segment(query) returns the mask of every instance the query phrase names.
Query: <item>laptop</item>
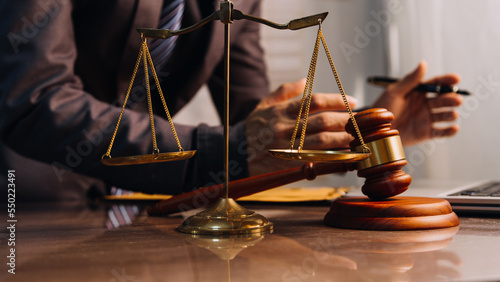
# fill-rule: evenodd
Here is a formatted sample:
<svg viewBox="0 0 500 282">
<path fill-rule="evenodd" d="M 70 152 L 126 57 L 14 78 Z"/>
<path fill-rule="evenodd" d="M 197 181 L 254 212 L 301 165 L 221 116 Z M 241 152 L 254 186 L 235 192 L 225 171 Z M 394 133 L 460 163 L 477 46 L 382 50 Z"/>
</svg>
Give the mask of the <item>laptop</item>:
<svg viewBox="0 0 500 282">
<path fill-rule="evenodd" d="M 448 200 L 455 212 L 470 213 L 477 213 L 500 214 L 500 180 L 487 180 L 467 183 L 454 181 L 424 180 L 413 180 L 408 190 L 397 196 L 404 196 L 427 197 L 440 198 Z M 355 188 L 347 193 L 347 196 L 358 196 L 362 195 L 360 188 Z"/>
</svg>

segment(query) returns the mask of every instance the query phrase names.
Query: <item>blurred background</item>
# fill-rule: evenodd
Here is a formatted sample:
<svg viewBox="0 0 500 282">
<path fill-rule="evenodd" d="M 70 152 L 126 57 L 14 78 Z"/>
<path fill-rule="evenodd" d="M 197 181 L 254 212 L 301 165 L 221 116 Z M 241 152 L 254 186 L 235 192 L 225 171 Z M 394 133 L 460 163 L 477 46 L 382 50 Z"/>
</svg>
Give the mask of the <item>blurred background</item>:
<svg viewBox="0 0 500 282">
<path fill-rule="evenodd" d="M 460 117 L 457 123 L 461 129 L 455 137 L 444 139 L 436 139 L 405 149 L 408 164 L 404 169 L 415 179 L 451 180 L 468 181 L 487 179 L 500 179 L 500 124 L 500 32 L 499 1 L 491 0 L 324 0 L 263 0 L 263 17 L 275 22 L 285 23 L 293 19 L 327 11 L 329 14 L 322 26 L 326 40 L 346 93 L 356 97 L 359 102 L 358 107 L 370 106 L 383 89 L 367 85 L 366 78 L 373 75 L 400 77 L 414 69 L 420 61 L 425 60 L 428 64 L 427 78 L 450 72 L 458 73 L 462 78 L 458 86 L 473 93 L 471 97 L 464 98 L 463 106 L 459 109 Z M 273 90 L 283 83 L 295 81 L 306 76 L 317 31 L 316 27 L 295 31 L 275 30 L 262 25 L 261 31 L 262 43 L 266 53 L 271 84 Z M 190 105 L 174 117 L 177 122 L 219 124 L 219 120 L 212 108 L 206 106 L 212 102 L 203 88 Z M 321 49 L 313 92 L 339 93 L 326 57 Z M 304 182 L 299 185 L 320 186 L 335 186 L 356 185 L 362 183 L 364 179 L 358 179 L 355 173 L 324 176 L 313 182 Z M 199 115 L 193 116 L 195 110 Z"/>
</svg>

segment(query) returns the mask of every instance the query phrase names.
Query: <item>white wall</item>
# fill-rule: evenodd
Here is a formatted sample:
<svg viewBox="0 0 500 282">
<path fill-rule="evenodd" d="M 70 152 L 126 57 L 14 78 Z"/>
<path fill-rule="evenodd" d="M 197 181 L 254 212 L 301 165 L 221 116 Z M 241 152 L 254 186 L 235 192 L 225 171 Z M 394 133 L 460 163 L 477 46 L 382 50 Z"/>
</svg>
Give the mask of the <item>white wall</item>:
<svg viewBox="0 0 500 282">
<path fill-rule="evenodd" d="M 499 122 L 500 118 L 500 64 L 500 19 L 498 15 L 500 8 L 500 2 L 492 0 L 469 1 L 465 0 L 449 0 L 433 1 L 425 0 L 423 1 L 403 1 L 404 11 L 397 16 L 393 24 L 399 37 L 394 40 L 399 46 L 400 68 L 407 68 L 423 58 L 429 62 L 429 76 L 449 72 L 456 72 L 463 78 L 459 86 L 473 92 L 473 96 L 466 98 L 460 110 L 461 118 L 458 123 L 462 129 L 456 137 L 445 140 L 430 141 L 407 151 L 407 157 L 415 168 L 415 175 L 435 179 L 448 179 L 471 180 L 486 178 L 500 178 L 500 149 L 498 145 L 500 138 Z"/>
<path fill-rule="evenodd" d="M 409 163 L 406 170 L 415 178 L 473 180 L 485 178 L 500 178 L 500 149 L 498 145 L 500 138 L 499 122 L 500 118 L 500 32 L 499 1 L 491 0 L 470 1 L 466 0 L 421 0 L 417 1 L 403 0 L 313 0 L 299 3 L 304 15 L 326 11 L 330 13 L 323 25 L 324 33 L 347 94 L 355 96 L 368 106 L 382 90 L 366 85 L 365 78 L 370 75 L 381 75 L 402 76 L 413 69 L 422 59 L 428 62 L 427 78 L 452 71 L 462 76 L 460 87 L 472 91 L 475 95 L 464 99 L 464 104 L 460 109 L 461 117 L 458 123 L 462 130 L 453 138 L 437 139 L 405 149 Z M 315 90 L 337 92 L 329 66 L 325 63 L 318 66 Z M 304 58 L 310 58 L 316 30 L 311 28 L 305 32 L 307 39 L 303 42 Z M 264 0 L 265 5 L 285 5 L 285 0 Z M 356 179 L 349 177 L 333 181 L 342 184 Z M 308 70 L 305 64 L 303 74 Z"/>
</svg>

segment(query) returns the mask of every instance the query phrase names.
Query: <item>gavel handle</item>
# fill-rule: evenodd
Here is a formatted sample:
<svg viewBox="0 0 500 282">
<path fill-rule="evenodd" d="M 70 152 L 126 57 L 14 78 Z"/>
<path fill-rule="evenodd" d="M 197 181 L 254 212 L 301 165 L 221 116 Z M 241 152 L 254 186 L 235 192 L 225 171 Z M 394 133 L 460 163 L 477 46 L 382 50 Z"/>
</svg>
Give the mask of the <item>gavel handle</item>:
<svg viewBox="0 0 500 282">
<path fill-rule="evenodd" d="M 228 191 L 229 197 L 235 199 L 250 195 L 287 184 L 306 179 L 313 180 L 316 176 L 333 173 L 343 173 L 355 169 L 355 164 L 333 163 L 312 163 L 308 162 L 301 167 L 255 176 L 229 182 Z M 160 201 L 154 205 L 147 208 L 148 215 L 165 215 L 197 208 L 207 207 L 223 196 L 223 184 L 216 185 L 202 188 L 175 196 L 169 199 Z"/>
</svg>

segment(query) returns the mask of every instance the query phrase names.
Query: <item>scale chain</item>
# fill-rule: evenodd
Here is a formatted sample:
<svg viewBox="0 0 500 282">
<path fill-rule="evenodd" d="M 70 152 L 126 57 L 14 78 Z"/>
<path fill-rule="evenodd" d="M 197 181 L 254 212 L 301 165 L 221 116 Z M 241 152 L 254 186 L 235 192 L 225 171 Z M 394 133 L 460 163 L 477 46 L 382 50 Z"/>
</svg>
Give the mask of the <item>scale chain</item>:
<svg viewBox="0 0 500 282">
<path fill-rule="evenodd" d="M 153 153 L 158 154 L 159 152 L 158 148 L 157 147 L 156 137 L 154 123 L 154 119 L 152 107 L 151 94 L 149 82 L 149 75 L 147 57 L 148 50 L 146 40 L 145 38 L 142 44 L 142 46 L 144 55 L 143 59 L 145 84 L 147 93 L 147 98 L 148 108 L 150 123 L 151 131 L 153 146 Z"/>
<path fill-rule="evenodd" d="M 319 24 L 318 35 L 321 39 L 322 43 L 333 73 L 344 103 L 347 109 L 349 114 L 355 130 L 361 144 L 364 152 L 368 152 L 370 151 L 366 144 L 365 144 L 354 116 L 351 108 L 347 100 L 347 98 L 339 77 L 335 66 L 331 57 L 331 55 L 327 46 L 321 27 Z"/>
<path fill-rule="evenodd" d="M 165 100 L 163 92 L 162 92 L 158 77 L 157 76 L 152 60 L 151 56 L 147 48 L 146 49 L 146 54 L 150 65 L 152 69 L 152 74 L 156 84 L 162 103 L 169 123 L 179 150 L 180 151 L 184 151 L 180 143 L 180 141 L 177 134 L 170 114 Z"/>
<path fill-rule="evenodd" d="M 144 67 L 144 78 L 146 86 L 148 109 L 151 131 L 153 146 L 153 154 L 159 156 L 159 150 L 157 146 L 156 135 L 154 123 L 154 118 L 152 106 L 150 85 L 149 84 L 149 75 L 148 64 L 151 68 L 151 71 L 156 85 L 169 123 L 180 152 L 184 151 L 181 145 L 165 100 L 152 60 L 150 53 L 147 46 L 146 38 L 141 35 L 142 45 L 140 49 L 129 85 L 127 90 L 122 108 L 108 148 L 106 152 L 102 157 L 102 159 L 106 158 L 111 158 L 111 150 L 117 135 L 117 131 L 121 121 L 135 78 L 142 58 Z"/>
<path fill-rule="evenodd" d="M 307 119 L 309 112 L 310 103 L 312 98 L 312 91 L 314 80 L 314 74 L 316 69 L 316 65 L 320 42 L 319 38 L 317 38 L 313 52 L 307 76 L 306 82 L 306 86 L 303 93 L 303 97 L 301 103 L 299 111 L 294 129 L 290 143 L 290 150 L 294 150 L 293 149 L 295 142 L 295 140 L 302 117 L 302 113 L 304 110 L 304 102 L 306 105 L 306 109 L 304 115 L 304 123 L 303 121 L 304 126 L 302 130 L 301 137 L 298 150 L 300 151 L 302 149 L 304 141 L 305 131 L 307 123 Z"/>
<path fill-rule="evenodd" d="M 321 20 L 319 20 L 320 24 L 319 25 L 316 41 L 307 77 L 306 84 L 303 94 L 303 96 L 295 126 L 290 143 L 290 150 L 293 150 L 295 140 L 302 117 L 302 113 L 304 110 L 303 124 L 300 141 L 298 149 L 299 153 L 302 150 L 304 142 L 310 106 L 312 98 L 312 91 L 317 63 L 320 42 L 323 46 L 326 54 L 345 106 L 348 112 L 359 140 L 363 148 L 363 152 L 368 152 L 370 151 L 366 144 L 365 144 L 354 116 L 351 108 L 349 104 L 338 74 L 325 40 L 321 27 Z M 304 103 L 306 103 L 305 110 L 304 107 Z"/>
<path fill-rule="evenodd" d="M 123 105 L 116 125 L 111 139 L 110 143 L 106 152 L 102 157 L 103 160 L 105 156 L 106 157 L 111 158 L 111 157 L 110 153 L 116 137 L 117 131 L 127 103 L 133 84 L 134 81 L 138 70 L 143 52 L 142 47 L 139 51 L 139 52 L 133 72 L 125 97 Z"/>
<path fill-rule="evenodd" d="M 319 40 L 317 40 L 314 51 L 313 52 L 313 59 L 314 63 L 311 66 L 310 74 L 308 74 L 308 77 L 309 83 L 307 83 L 308 90 L 307 95 L 306 106 L 304 114 L 304 121 L 302 130 L 301 135 L 301 137 L 298 149 L 299 151 L 303 149 L 304 144 L 305 136 L 307 125 L 309 115 L 309 111 L 311 103 L 312 97 L 312 93 L 314 82 L 316 68 L 317 64 L 317 60 L 319 51 Z"/>
</svg>

